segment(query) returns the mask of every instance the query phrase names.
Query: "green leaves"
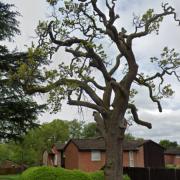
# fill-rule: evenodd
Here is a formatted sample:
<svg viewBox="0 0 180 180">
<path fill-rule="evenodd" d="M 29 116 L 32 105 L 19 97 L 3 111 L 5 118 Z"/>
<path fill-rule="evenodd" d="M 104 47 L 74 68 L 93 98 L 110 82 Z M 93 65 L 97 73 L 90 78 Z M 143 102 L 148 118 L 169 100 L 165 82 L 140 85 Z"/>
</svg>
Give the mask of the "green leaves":
<svg viewBox="0 0 180 180">
<path fill-rule="evenodd" d="M 157 14 L 154 14 L 154 10 L 153 9 L 149 9 L 142 17 L 141 21 L 146 25 L 147 24 L 148 29 L 148 33 L 154 32 L 155 31 L 157 35 L 159 32 L 160 24 L 163 20 L 163 16 L 157 17 L 159 18 L 154 19 Z"/>
<path fill-rule="evenodd" d="M 154 10 L 152 9 L 151 9 L 147 10 L 147 11 L 142 17 L 142 21 L 146 22 L 147 21 L 151 19 L 154 15 L 153 12 L 154 14 Z"/>
<path fill-rule="evenodd" d="M 171 85 L 169 84 L 168 84 L 164 86 L 162 90 L 162 95 L 165 97 L 169 97 L 173 95 L 174 93 L 175 92 L 171 89 Z"/>
<path fill-rule="evenodd" d="M 155 57 L 151 58 L 151 62 L 153 63 L 156 62 L 160 68 L 164 69 L 168 71 L 169 70 L 174 70 L 178 68 L 179 66 L 180 68 L 180 54 L 176 52 L 174 48 L 170 49 L 168 47 L 164 47 L 163 52 L 161 54 L 161 58 L 159 58 Z"/>
</svg>

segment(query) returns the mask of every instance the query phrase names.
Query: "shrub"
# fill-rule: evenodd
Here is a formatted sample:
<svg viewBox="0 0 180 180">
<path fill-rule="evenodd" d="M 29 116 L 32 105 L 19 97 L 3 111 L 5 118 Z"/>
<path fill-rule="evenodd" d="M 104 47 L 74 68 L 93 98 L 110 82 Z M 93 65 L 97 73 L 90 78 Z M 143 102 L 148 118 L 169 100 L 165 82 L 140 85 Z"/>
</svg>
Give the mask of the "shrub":
<svg viewBox="0 0 180 180">
<path fill-rule="evenodd" d="M 91 179 L 92 180 L 104 180 L 104 176 L 103 171 L 96 171 L 98 172 L 89 173 L 89 175 Z M 129 176 L 127 175 L 123 175 L 123 180 L 131 180 Z"/>
<path fill-rule="evenodd" d="M 166 167 L 168 169 L 175 169 L 176 167 L 176 165 L 171 164 L 167 164 Z"/>
<path fill-rule="evenodd" d="M 124 175 L 123 178 L 123 180 L 131 180 L 129 176 L 128 175 Z"/>
<path fill-rule="evenodd" d="M 104 178 L 104 176 L 103 171 L 96 171 L 98 172 L 89 173 L 89 175 L 91 179 L 92 180 L 103 180 Z"/>
<path fill-rule="evenodd" d="M 104 180 L 104 176 L 103 171 L 99 171 L 91 173 L 86 173 L 79 170 L 69 170 L 61 168 L 55 167 L 49 167 L 44 166 L 40 167 L 34 167 L 30 168 L 23 172 L 19 180 Z M 123 175 L 123 180 L 130 180 L 130 179 L 127 175 Z"/>
<path fill-rule="evenodd" d="M 91 180 L 91 179 L 87 174 L 82 172 L 78 170 L 67 170 L 62 168 L 48 167 L 33 167 L 28 169 L 24 172 L 22 174 L 20 180 L 71 180 L 69 179 L 76 180 Z"/>
</svg>

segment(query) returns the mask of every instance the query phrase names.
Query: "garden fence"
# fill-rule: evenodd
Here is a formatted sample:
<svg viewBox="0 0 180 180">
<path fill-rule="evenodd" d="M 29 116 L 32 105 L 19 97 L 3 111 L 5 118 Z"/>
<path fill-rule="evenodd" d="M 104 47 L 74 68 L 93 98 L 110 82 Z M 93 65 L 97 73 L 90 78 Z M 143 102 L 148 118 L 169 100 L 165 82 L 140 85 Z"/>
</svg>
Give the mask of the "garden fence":
<svg viewBox="0 0 180 180">
<path fill-rule="evenodd" d="M 127 174 L 131 179 L 132 180 L 180 180 L 180 169 L 175 169 L 159 168 L 145 168 L 129 167 L 125 167 L 124 170 L 124 174 Z"/>
</svg>

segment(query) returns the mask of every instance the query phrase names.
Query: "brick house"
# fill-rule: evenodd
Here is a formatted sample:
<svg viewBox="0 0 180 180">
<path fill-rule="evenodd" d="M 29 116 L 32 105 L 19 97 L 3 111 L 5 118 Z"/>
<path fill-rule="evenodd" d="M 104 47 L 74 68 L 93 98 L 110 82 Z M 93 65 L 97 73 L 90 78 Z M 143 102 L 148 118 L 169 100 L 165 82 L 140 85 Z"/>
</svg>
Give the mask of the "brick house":
<svg viewBox="0 0 180 180">
<path fill-rule="evenodd" d="M 180 167 L 180 148 L 170 148 L 172 149 L 168 149 L 164 152 L 165 158 L 164 156 L 165 160 L 165 164 L 168 165 L 172 165 L 178 167 Z"/>
<path fill-rule="evenodd" d="M 68 141 L 64 147 L 58 150 L 60 153 L 60 161 L 64 163 L 65 164 L 57 164 L 64 167 L 68 169 L 80 169 L 88 172 L 95 171 L 100 169 L 104 166 L 105 162 L 105 144 L 103 139 L 72 139 Z M 126 167 L 164 167 L 164 148 L 163 148 L 158 144 L 150 140 L 135 140 L 131 141 L 125 141 L 123 145 L 123 166 Z"/>
<path fill-rule="evenodd" d="M 64 163 L 63 159 L 64 161 L 63 154 L 63 150 L 65 146 L 65 144 L 60 143 L 56 143 L 54 144 L 53 144 L 50 150 L 45 150 L 43 153 L 43 165 L 48 166 L 59 166 L 64 167 Z"/>
</svg>

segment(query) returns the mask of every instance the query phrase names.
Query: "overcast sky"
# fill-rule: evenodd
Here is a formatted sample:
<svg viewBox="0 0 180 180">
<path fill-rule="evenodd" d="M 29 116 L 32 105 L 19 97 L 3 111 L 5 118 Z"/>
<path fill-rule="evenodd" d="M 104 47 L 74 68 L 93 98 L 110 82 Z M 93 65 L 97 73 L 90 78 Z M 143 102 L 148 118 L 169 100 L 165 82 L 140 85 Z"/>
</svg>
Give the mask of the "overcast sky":
<svg viewBox="0 0 180 180">
<path fill-rule="evenodd" d="M 136 103 L 138 106 L 139 111 L 139 116 L 143 119 L 152 123 L 153 128 L 150 130 L 144 127 L 136 125 L 129 127 L 127 131 L 138 137 L 142 137 L 148 139 L 152 139 L 158 141 L 161 139 L 168 139 L 178 141 L 180 144 L 180 84 L 174 79 L 169 78 L 169 82 L 173 83 L 172 84 L 175 91 L 176 89 L 176 94 L 171 98 L 162 102 L 163 106 L 163 112 L 161 113 L 158 112 L 156 105 L 151 102 L 148 97 L 148 92 L 143 90 L 139 94 L 136 99 Z M 47 4 L 45 0 L 4 0 L 3 2 L 15 4 L 17 10 L 21 13 L 22 17 L 19 18 L 20 23 L 21 35 L 15 38 L 14 46 L 17 46 L 19 51 L 25 49 L 25 45 L 30 45 L 31 41 L 34 41 L 33 37 L 35 37 L 34 31 L 37 25 L 39 20 L 43 20 L 47 18 L 50 13 L 50 9 Z M 180 27 L 177 26 L 177 23 L 173 22 L 173 17 L 166 19 L 163 23 L 160 29 L 160 35 L 155 37 L 155 35 L 136 40 L 133 45 L 134 50 L 135 54 L 139 61 L 143 60 L 156 55 L 160 54 L 164 46 L 169 46 L 170 48 L 174 48 L 180 52 Z M 121 0 L 119 4 L 120 4 L 119 9 L 121 19 L 121 23 L 126 29 L 131 30 L 132 26 L 132 17 L 133 13 L 140 15 L 148 9 L 153 8 L 156 10 L 161 10 L 161 1 L 153 0 Z M 58 118 L 62 119 L 71 120 L 75 118 L 82 120 L 92 121 L 93 119 L 91 113 L 91 111 L 85 110 L 83 114 L 78 112 L 78 108 L 74 108 L 64 105 L 62 111 L 56 115 L 47 113 L 46 113 L 38 118 L 42 123 L 53 120 L 54 118 Z M 165 0 L 169 3 L 176 8 L 179 19 L 180 17 L 180 0 Z M 37 97 L 39 102 L 43 102 L 46 97 Z M 143 68 L 149 72 L 149 67 L 143 64 Z"/>
</svg>

